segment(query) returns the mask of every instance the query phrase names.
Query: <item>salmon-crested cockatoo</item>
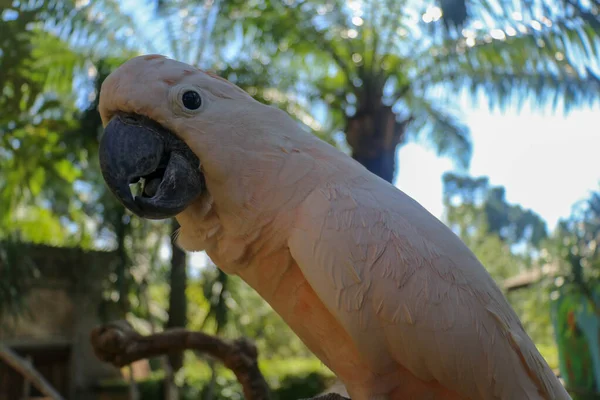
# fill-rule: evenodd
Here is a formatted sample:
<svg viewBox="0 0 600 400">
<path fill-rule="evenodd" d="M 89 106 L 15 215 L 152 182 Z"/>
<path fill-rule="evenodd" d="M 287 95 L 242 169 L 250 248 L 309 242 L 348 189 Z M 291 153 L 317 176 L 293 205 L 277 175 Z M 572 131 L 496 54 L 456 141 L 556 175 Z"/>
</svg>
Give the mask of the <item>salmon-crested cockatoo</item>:
<svg viewBox="0 0 600 400">
<path fill-rule="evenodd" d="M 499 288 L 477 258 L 451 230 L 405 193 L 373 174 L 349 156 L 307 132 L 284 111 L 258 102 L 237 86 L 213 74 L 159 55 L 131 58 L 111 74 L 102 84 L 99 109 L 105 129 L 100 148 L 100 160 L 105 182 L 125 206 L 140 217 L 152 219 L 176 218 L 181 226 L 177 244 L 187 251 L 204 251 L 226 273 L 238 276 L 255 289 L 273 308 L 310 349 L 343 382 L 353 400 L 461 399 L 544 400 L 571 399 L 535 346 Z M 128 185 L 143 179 L 143 193 L 133 196 Z"/>
</svg>

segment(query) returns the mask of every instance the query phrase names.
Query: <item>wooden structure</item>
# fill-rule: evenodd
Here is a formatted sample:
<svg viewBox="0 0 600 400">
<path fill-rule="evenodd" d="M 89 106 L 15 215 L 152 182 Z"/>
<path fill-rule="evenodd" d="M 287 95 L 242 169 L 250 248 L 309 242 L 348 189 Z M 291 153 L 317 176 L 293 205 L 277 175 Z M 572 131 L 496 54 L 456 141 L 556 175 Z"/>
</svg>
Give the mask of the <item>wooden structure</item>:
<svg viewBox="0 0 600 400">
<path fill-rule="evenodd" d="M 516 290 L 528 287 L 537 283 L 544 277 L 553 276 L 558 273 L 558 266 L 551 264 L 547 264 L 541 267 L 535 267 L 520 274 L 507 279 L 502 283 L 502 287 L 506 292 L 510 292 Z"/>
<path fill-rule="evenodd" d="M 90 331 L 105 320 L 100 317 L 102 306 L 102 284 L 115 269 L 118 259 L 115 252 L 85 251 L 79 248 L 60 248 L 48 246 L 24 244 L 19 262 L 32 262 L 39 272 L 39 277 L 27 283 L 28 292 L 25 296 L 26 312 L 17 318 L 0 314 L 0 342 L 28 360 L 59 393 L 67 399 L 86 400 L 95 398 L 94 387 L 101 379 L 120 377 L 120 371 L 98 360 L 93 353 L 89 338 Z M 28 386 L 21 375 L 0 361 L 0 400 L 11 400 L 22 399 L 28 390 L 31 399 L 41 395 L 33 388 Z"/>
</svg>

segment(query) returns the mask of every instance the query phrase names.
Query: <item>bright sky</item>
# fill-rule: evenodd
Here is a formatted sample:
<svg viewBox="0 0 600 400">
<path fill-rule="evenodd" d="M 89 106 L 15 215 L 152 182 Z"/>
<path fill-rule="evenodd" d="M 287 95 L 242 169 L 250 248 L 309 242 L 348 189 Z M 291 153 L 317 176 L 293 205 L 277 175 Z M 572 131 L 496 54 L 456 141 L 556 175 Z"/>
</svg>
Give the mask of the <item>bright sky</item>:
<svg viewBox="0 0 600 400">
<path fill-rule="evenodd" d="M 586 197 L 590 191 L 600 189 L 600 171 L 597 167 L 600 147 L 599 107 L 578 109 L 564 116 L 560 110 L 554 115 L 524 107 L 519 115 L 514 108 L 505 113 L 491 112 L 486 106 L 474 110 L 464 101 L 463 119 L 471 131 L 473 146 L 473 157 L 468 173 L 473 176 L 488 176 L 491 184 L 505 186 L 507 200 L 512 203 L 518 203 L 537 212 L 547 221 L 549 229 L 553 229 L 559 218 L 568 216 L 574 203 Z M 441 174 L 454 169 L 451 160 L 437 157 L 433 151 L 419 144 L 409 143 L 399 150 L 400 163 L 397 185 L 439 218 L 443 215 Z"/>
</svg>

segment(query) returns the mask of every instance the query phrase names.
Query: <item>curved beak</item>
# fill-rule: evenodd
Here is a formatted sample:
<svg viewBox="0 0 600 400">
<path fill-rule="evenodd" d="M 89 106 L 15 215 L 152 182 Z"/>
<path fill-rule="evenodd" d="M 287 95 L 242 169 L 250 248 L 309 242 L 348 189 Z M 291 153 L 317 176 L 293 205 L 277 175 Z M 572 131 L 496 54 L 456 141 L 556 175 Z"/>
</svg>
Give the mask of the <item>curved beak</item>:
<svg viewBox="0 0 600 400">
<path fill-rule="evenodd" d="M 172 217 L 180 213 L 204 191 L 204 178 L 201 173 L 199 159 L 183 141 L 154 121 L 138 115 L 126 114 L 117 114 L 108 124 L 100 141 L 99 155 L 102 174 L 109 188 L 125 207 L 140 217 L 150 219 L 164 219 Z M 141 183 L 141 192 L 135 195 L 131 191 L 130 184 Z"/>
</svg>

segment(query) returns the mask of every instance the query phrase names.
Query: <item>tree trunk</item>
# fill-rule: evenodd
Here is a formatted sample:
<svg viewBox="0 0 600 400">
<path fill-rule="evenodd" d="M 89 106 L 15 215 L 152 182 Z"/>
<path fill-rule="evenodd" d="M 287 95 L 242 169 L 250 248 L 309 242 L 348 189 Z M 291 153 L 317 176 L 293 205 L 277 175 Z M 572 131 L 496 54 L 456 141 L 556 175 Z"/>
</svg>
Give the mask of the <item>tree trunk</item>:
<svg viewBox="0 0 600 400">
<path fill-rule="evenodd" d="M 182 250 L 173 242 L 172 247 L 171 267 L 170 276 L 170 287 L 169 304 L 167 328 L 185 327 L 187 322 L 187 309 L 186 288 L 187 284 L 186 257 L 186 253 Z M 174 373 L 178 371 L 183 364 L 183 353 L 169 354 L 169 362 Z M 173 218 L 172 228 L 173 235 L 179 227 L 177 221 Z"/>
<path fill-rule="evenodd" d="M 131 265 L 127 251 L 125 247 L 125 243 L 128 232 L 129 217 L 126 213 L 126 209 L 118 204 L 119 213 L 115 222 L 115 231 L 117 242 L 117 251 L 119 262 L 117 269 L 117 286 L 119 295 L 118 300 L 118 307 L 121 319 L 125 317 L 130 308 L 129 298 L 128 298 L 131 285 L 131 273 L 130 269 Z"/>
<path fill-rule="evenodd" d="M 411 120 L 410 118 L 398 123 L 391 107 L 383 105 L 375 107 L 370 107 L 360 110 L 352 117 L 348 118 L 346 130 L 346 139 L 352 150 L 352 157 L 372 172 L 388 182 L 392 183 L 395 177 L 396 169 L 396 148 L 403 141 L 406 126 Z"/>
<path fill-rule="evenodd" d="M 228 276 L 221 270 L 217 268 L 217 276 L 211 288 L 218 282 L 221 286 L 221 289 L 216 299 L 214 297 L 210 297 L 211 307 L 209 311 L 209 315 L 213 315 L 216 323 L 216 327 L 215 334 L 218 336 L 227 323 L 229 310 L 225 302 L 225 294 L 227 290 Z M 214 359 L 209 359 L 208 363 L 211 369 L 211 378 L 206 388 L 203 400 L 211 400 L 215 398 L 215 392 L 217 376 L 216 365 Z"/>
</svg>

